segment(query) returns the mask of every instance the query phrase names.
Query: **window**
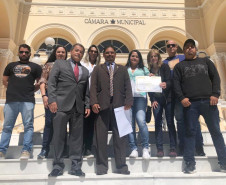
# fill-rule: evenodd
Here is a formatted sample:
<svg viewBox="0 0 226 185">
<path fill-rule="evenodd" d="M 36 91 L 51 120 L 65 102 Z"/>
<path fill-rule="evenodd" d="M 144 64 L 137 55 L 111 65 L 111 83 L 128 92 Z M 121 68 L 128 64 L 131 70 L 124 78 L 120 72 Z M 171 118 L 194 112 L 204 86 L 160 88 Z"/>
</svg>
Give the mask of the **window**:
<svg viewBox="0 0 226 185">
<path fill-rule="evenodd" d="M 70 51 L 72 46 L 67 40 L 60 38 L 54 38 L 55 42 L 55 45 L 53 46 L 53 50 L 56 46 L 57 45 L 64 45 L 62 46 L 66 47 L 66 50 L 69 52 Z M 39 48 L 39 50 L 44 49 L 46 49 L 46 44 L 44 43 L 43 42 Z"/>
<path fill-rule="evenodd" d="M 164 40 L 160 41 L 154 44 L 151 48 L 151 49 L 155 49 L 159 50 L 160 54 L 165 54 L 166 52 L 166 44 L 168 40 Z M 178 46 L 177 53 L 183 53 L 183 51 L 179 45 Z"/>
<path fill-rule="evenodd" d="M 103 52 L 103 49 L 107 46 L 111 45 L 115 47 L 116 51 L 116 53 L 129 53 L 129 50 L 126 45 L 125 46 L 122 42 L 115 40 L 107 40 L 98 45 L 98 49 L 101 51 L 99 52 Z"/>
</svg>

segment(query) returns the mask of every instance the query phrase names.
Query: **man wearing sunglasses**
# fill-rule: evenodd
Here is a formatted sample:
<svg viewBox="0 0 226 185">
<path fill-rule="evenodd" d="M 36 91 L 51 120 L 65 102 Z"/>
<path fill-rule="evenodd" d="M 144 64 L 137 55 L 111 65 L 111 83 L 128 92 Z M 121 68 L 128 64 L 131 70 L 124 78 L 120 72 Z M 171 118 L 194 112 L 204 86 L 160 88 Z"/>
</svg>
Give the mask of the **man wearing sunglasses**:
<svg viewBox="0 0 226 185">
<path fill-rule="evenodd" d="M 174 113 L 177 123 L 177 128 L 179 141 L 179 145 L 180 155 L 183 155 L 184 147 L 184 138 L 185 132 L 184 119 L 183 107 L 182 105 L 178 100 L 178 99 L 173 91 L 173 87 L 172 89 L 172 96 L 174 101 L 172 104 L 174 107 Z M 185 56 L 183 55 L 178 55 L 177 52 L 178 47 L 177 43 L 173 40 L 169 40 L 166 44 L 166 50 L 168 54 L 168 58 L 166 58 L 163 62 L 169 65 L 169 66 L 171 70 L 171 75 L 173 75 L 173 70 L 175 65 L 185 59 Z M 205 156 L 204 150 L 203 147 L 203 139 L 202 135 L 199 120 L 197 124 L 196 141 L 196 154 L 199 156 Z"/>
<path fill-rule="evenodd" d="M 0 146 L 0 159 L 5 157 L 7 149 L 8 149 L 13 127 L 14 127 L 18 114 L 21 113 L 24 127 L 24 138 L 22 151 L 20 159 L 26 160 L 30 158 L 30 153 L 32 149 L 33 126 L 34 116 L 34 105 L 35 103 L 34 92 L 39 89 L 38 82 L 41 76 L 42 68 L 37 64 L 33 63 L 29 61 L 31 55 L 31 51 L 30 46 L 26 45 L 27 44 L 23 44 L 19 46 L 18 53 L 20 61 L 14 62 L 9 63 L 6 67 L 3 76 L 3 85 L 7 88 L 6 95 L 6 101 L 4 109 L 4 122 L 3 129 L 1 137 Z M 35 80 L 36 84 L 34 85 Z"/>
</svg>

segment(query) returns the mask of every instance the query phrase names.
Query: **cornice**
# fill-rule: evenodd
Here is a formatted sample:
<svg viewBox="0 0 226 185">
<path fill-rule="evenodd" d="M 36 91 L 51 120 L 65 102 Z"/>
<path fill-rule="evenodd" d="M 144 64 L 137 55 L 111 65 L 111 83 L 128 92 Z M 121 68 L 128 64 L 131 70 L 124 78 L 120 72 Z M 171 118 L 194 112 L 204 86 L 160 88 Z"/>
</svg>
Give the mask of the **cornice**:
<svg viewBox="0 0 226 185">
<path fill-rule="evenodd" d="M 208 11 L 214 4 L 218 3 L 223 0 L 203 0 L 202 5 L 200 1 L 196 4 L 201 4 L 200 6 L 194 7 L 186 6 L 181 3 L 181 5 L 173 6 L 173 3 L 170 7 L 165 4 L 161 4 L 161 6 L 149 5 L 144 5 L 143 3 L 137 4 L 139 3 L 125 3 L 123 4 L 119 2 L 112 4 L 111 3 L 107 4 L 102 4 L 95 2 L 89 4 L 85 3 L 69 3 L 71 2 L 65 3 L 63 2 L 59 3 L 31 2 L 26 2 L 22 1 L 26 8 L 23 9 L 24 13 L 30 13 L 30 15 L 37 16 L 43 15 L 44 16 L 74 16 L 99 17 L 97 18 L 104 17 L 139 18 L 145 19 L 146 18 L 160 19 L 158 18 L 167 19 L 197 19 L 205 15 Z"/>
</svg>

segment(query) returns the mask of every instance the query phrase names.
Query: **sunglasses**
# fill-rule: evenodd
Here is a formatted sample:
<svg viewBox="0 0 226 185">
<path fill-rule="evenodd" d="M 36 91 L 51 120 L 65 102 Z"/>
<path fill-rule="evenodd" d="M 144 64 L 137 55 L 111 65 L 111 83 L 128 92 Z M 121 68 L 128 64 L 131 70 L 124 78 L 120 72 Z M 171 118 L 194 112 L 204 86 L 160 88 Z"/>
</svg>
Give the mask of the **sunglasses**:
<svg viewBox="0 0 226 185">
<path fill-rule="evenodd" d="M 167 48 L 170 48 L 170 46 L 175 47 L 177 45 L 175 44 L 167 44 Z"/>
<path fill-rule="evenodd" d="M 23 53 L 27 54 L 31 53 L 28 51 L 19 51 L 20 54 L 24 54 Z"/>
</svg>

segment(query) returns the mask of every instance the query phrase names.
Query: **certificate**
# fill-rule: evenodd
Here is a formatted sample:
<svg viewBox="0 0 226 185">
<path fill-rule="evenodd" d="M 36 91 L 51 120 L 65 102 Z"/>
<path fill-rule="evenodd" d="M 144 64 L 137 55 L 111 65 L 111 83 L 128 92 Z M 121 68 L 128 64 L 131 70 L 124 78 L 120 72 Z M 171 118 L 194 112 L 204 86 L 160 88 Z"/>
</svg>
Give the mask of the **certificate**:
<svg viewBox="0 0 226 185">
<path fill-rule="evenodd" d="M 161 81 L 161 77 L 159 76 L 136 76 L 136 92 L 160 92 L 160 93 L 162 92 L 162 88 L 160 86 Z"/>
<path fill-rule="evenodd" d="M 114 109 L 114 111 L 115 115 L 118 129 L 119 133 L 119 136 L 122 137 L 132 132 L 133 131 L 132 128 L 131 121 L 132 123 L 131 119 L 132 115 L 131 116 L 131 112 L 130 108 L 129 110 L 124 110 L 124 106 L 121 107 L 117 108 Z"/>
</svg>

